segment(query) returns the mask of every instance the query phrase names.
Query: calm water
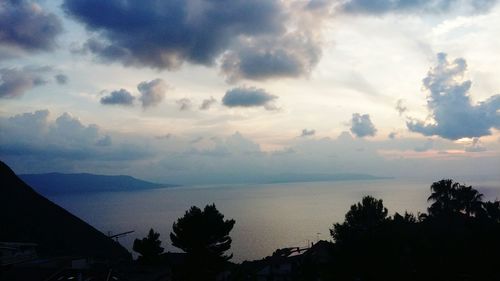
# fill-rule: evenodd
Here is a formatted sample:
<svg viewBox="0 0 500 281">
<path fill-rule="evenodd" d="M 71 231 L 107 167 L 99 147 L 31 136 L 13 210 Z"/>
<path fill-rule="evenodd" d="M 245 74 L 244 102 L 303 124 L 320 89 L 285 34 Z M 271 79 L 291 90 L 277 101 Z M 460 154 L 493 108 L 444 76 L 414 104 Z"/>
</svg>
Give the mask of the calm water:
<svg viewBox="0 0 500 281">
<path fill-rule="evenodd" d="M 322 182 L 255 185 L 237 185 L 184 187 L 133 192 L 120 192 L 79 195 L 51 196 L 50 199 L 105 233 L 117 233 L 133 230 L 136 232 L 118 241 L 131 250 L 134 238 L 143 238 L 151 227 L 160 232 L 164 247 L 170 251 L 178 251 L 170 245 L 169 235 L 173 222 L 185 212 L 192 205 L 202 207 L 213 202 L 225 216 L 237 220 L 231 235 L 233 239 L 232 249 L 235 261 L 257 259 L 269 255 L 277 248 L 296 246 L 304 246 L 319 239 L 330 240 L 329 229 L 334 222 L 341 222 L 350 205 L 356 203 L 365 195 L 372 195 L 383 200 L 390 213 L 407 211 L 416 212 L 426 211 L 430 182 L 410 180 L 371 180 L 367 181 Z M 479 189 L 488 200 L 500 198 L 500 182 L 467 182 Z"/>
</svg>

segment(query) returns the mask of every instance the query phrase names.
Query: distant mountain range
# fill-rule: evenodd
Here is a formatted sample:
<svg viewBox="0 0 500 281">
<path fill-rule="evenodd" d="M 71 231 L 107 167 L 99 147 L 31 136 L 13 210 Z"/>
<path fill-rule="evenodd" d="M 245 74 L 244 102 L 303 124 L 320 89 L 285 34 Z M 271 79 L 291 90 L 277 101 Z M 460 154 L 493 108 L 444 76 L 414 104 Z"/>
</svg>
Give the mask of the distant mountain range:
<svg viewBox="0 0 500 281">
<path fill-rule="evenodd" d="M 75 193 L 104 192 L 125 191 L 130 191 L 152 189 L 157 188 L 172 187 L 177 186 L 172 184 L 164 184 L 154 183 L 142 180 L 129 176 L 121 175 L 115 176 L 90 174 L 86 173 L 71 174 L 55 173 L 47 173 L 45 174 L 21 174 L 19 177 L 38 192 L 45 195 L 49 195 Z"/>
<path fill-rule="evenodd" d="M 106 258 L 114 260 L 130 258 L 130 253 L 119 244 L 69 212 L 53 203 L 36 192 L 19 178 L 14 173 L 7 165 L 0 161 L 0 177 L 2 181 L 0 188 L 0 242 L 28 242 L 37 244 L 37 252 L 41 257 L 64 256 L 78 256 L 102 258 Z"/>
</svg>

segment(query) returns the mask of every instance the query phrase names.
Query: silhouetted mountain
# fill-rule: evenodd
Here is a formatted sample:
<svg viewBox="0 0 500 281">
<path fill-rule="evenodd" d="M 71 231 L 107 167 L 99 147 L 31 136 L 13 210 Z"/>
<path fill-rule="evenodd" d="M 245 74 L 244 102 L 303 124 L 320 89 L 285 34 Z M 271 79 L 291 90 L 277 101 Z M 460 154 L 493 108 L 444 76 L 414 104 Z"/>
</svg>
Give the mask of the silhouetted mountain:
<svg viewBox="0 0 500 281">
<path fill-rule="evenodd" d="M 0 161 L 0 177 L 3 181 L 0 190 L 0 241 L 11 242 L 32 242 L 38 244 L 37 251 L 43 256 L 78 255 L 89 257 L 110 258 L 114 259 L 131 257 L 129 252 L 116 242 L 75 216 L 37 193 L 18 177 L 14 173 L 7 165 Z"/>
<path fill-rule="evenodd" d="M 23 174 L 18 176 L 38 192 L 45 195 L 72 193 L 78 193 L 112 191 L 125 191 L 140 190 L 176 186 L 169 184 L 161 184 L 144 181 L 130 176 L 121 175 L 117 176 L 99 175 L 84 173 L 74 174 L 52 173 L 45 174 Z"/>
</svg>

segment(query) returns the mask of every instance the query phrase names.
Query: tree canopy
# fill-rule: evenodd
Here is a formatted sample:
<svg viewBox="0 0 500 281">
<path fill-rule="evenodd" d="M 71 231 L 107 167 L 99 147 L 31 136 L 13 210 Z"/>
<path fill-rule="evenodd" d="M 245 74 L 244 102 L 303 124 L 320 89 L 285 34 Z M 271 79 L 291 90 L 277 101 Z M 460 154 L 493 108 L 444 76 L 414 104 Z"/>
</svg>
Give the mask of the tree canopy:
<svg viewBox="0 0 500 281">
<path fill-rule="evenodd" d="M 383 200 L 378 200 L 370 196 L 364 196 L 362 201 L 351 206 L 350 209 L 345 216 L 345 222 L 341 224 L 339 223 L 335 223 L 333 229 L 329 229 L 333 238 L 338 242 L 347 239 L 353 235 L 367 231 L 382 224 L 387 219 L 388 211 L 383 205 Z"/>
<path fill-rule="evenodd" d="M 188 263 L 190 267 L 198 269 L 198 272 L 188 272 L 186 279 L 195 279 L 204 276 L 205 280 L 213 279 L 216 273 L 221 269 L 225 262 L 232 258 L 232 254 L 226 256 L 225 252 L 229 250 L 231 246 L 232 240 L 229 234 L 233 228 L 235 223 L 234 219 L 224 220 L 224 215 L 219 212 L 214 204 L 204 206 L 203 210 L 195 206 L 191 207 L 186 213 L 173 224 L 173 230 L 170 234 L 172 245 L 186 252 L 188 256 Z"/>
<path fill-rule="evenodd" d="M 483 210 L 482 194 L 478 191 L 470 186 L 462 185 L 450 179 L 444 179 L 433 183 L 431 186 L 431 194 L 428 199 L 433 204 L 428 208 L 429 216 L 435 216 L 461 214 L 469 217 L 479 215 Z"/>
<path fill-rule="evenodd" d="M 138 261 L 145 264 L 154 264 L 158 262 L 160 258 L 160 254 L 163 253 L 164 249 L 161 245 L 162 242 L 159 240 L 160 234 L 156 232 L 151 228 L 147 236 L 141 239 L 135 239 L 133 245 L 133 250 L 140 254 Z"/>
</svg>

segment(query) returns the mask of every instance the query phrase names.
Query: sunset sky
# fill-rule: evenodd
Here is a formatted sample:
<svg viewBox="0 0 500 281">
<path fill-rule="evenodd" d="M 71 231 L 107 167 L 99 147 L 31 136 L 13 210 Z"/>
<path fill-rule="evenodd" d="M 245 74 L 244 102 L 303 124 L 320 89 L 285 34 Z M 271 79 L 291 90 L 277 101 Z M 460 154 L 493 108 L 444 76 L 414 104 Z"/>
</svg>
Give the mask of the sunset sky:
<svg viewBox="0 0 500 281">
<path fill-rule="evenodd" d="M 500 177 L 500 4 L 495 0 L 314 0 L 308 1 L 248 0 L 85 0 L 39 1 L 8 0 L 0 2 L 0 157 L 18 173 L 67 172 L 88 172 L 102 174 L 126 174 L 154 181 L 189 184 L 246 182 L 270 175 L 324 173 L 360 173 L 380 176 L 436 178 L 451 177 Z"/>
</svg>

